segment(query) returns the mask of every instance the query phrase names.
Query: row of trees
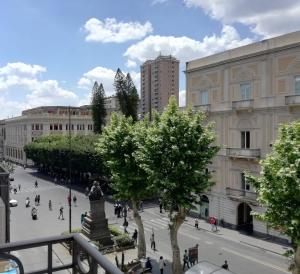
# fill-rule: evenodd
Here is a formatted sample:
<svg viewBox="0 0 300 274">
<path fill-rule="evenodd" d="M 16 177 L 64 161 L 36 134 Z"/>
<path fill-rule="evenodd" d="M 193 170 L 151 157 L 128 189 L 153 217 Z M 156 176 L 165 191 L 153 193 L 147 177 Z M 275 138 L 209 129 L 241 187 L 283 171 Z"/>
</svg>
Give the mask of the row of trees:
<svg viewBox="0 0 300 274">
<path fill-rule="evenodd" d="M 194 206 L 200 194 L 212 185 L 207 167 L 218 151 L 218 147 L 214 146 L 215 137 L 210 124 L 206 125 L 204 115 L 200 113 L 192 113 L 192 110 L 180 112 L 174 97 L 172 97 L 168 106 L 162 115 L 155 114 L 152 123 L 146 119 L 135 123 L 132 117 L 128 118 L 114 114 L 109 125 L 105 127 L 96 148 L 100 155 L 111 172 L 111 185 L 116 192 L 116 198 L 131 201 L 133 208 L 133 215 L 138 228 L 138 258 L 146 257 L 146 247 L 143 224 L 137 208 L 140 201 L 155 194 L 159 196 L 168 210 L 171 247 L 173 251 L 173 258 L 172 269 L 174 274 L 182 273 L 180 254 L 177 238 L 178 231 L 184 220 L 188 211 Z M 176 204 L 178 210 L 174 210 Z"/>
<path fill-rule="evenodd" d="M 116 94 L 120 107 L 121 112 L 127 117 L 132 117 L 133 121 L 137 121 L 138 117 L 137 110 L 138 112 L 138 103 L 139 97 L 135 86 L 129 72 L 126 77 L 118 67 L 115 77 L 114 82 L 114 86 Z M 105 106 L 105 91 L 103 87 L 102 83 L 98 84 L 97 81 L 94 84 L 92 91 L 92 99 L 91 103 L 92 107 L 92 115 L 94 123 L 94 133 L 101 133 L 103 128 L 105 124 L 106 111 Z"/>
</svg>

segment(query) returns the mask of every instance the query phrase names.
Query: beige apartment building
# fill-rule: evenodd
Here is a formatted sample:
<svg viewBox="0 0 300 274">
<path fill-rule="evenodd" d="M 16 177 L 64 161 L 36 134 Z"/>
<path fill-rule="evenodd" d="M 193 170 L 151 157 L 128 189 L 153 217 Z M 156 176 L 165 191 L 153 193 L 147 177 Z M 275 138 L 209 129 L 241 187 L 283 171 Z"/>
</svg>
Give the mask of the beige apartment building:
<svg viewBox="0 0 300 274">
<path fill-rule="evenodd" d="M 143 117 L 153 109 L 157 110 L 158 112 L 162 112 L 167 105 L 169 100 L 170 96 L 174 95 L 177 99 L 177 104 L 179 100 L 179 61 L 175 58 L 171 56 L 163 56 L 159 55 L 155 60 L 149 60 L 141 65 L 141 99 L 140 104 L 141 116 Z"/>
<path fill-rule="evenodd" d="M 215 158 L 211 167 L 213 171 L 215 184 L 210 191 L 201 197 L 202 205 L 197 208 L 203 218 L 215 216 L 221 224 L 244 230 L 252 230 L 259 234 L 269 234 L 281 237 L 280 232 L 269 229 L 267 225 L 250 216 L 251 210 L 260 212 L 264 210 L 257 203 L 255 189 L 245 180 L 244 172 L 248 171 L 258 175 L 260 171 L 259 160 L 265 157 L 272 149 L 272 144 L 276 138 L 280 124 L 300 119 L 300 31 L 230 50 L 186 63 L 186 76 L 187 104 L 196 109 L 205 111 L 209 120 L 214 121 L 217 138 L 217 144 L 221 145 L 221 150 Z"/>
</svg>

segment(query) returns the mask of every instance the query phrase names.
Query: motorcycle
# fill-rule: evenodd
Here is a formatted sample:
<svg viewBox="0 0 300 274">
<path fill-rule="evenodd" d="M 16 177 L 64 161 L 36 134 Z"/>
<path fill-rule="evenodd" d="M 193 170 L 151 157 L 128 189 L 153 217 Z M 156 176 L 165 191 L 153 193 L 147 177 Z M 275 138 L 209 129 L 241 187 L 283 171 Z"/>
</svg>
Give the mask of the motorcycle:
<svg viewBox="0 0 300 274">
<path fill-rule="evenodd" d="M 33 207 L 31 212 L 32 218 L 33 220 L 37 220 L 37 209 L 34 207 Z"/>
<path fill-rule="evenodd" d="M 25 201 L 25 205 L 27 207 L 25 208 L 30 207 L 30 200 L 28 196 Z"/>
</svg>

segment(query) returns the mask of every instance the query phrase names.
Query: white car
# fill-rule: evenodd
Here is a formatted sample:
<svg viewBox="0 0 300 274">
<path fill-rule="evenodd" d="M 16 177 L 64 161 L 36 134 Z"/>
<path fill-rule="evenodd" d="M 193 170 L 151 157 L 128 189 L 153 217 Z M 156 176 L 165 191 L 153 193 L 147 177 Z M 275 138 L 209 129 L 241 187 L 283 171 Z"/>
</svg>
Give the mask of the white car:
<svg viewBox="0 0 300 274">
<path fill-rule="evenodd" d="M 10 207 L 16 207 L 18 205 L 18 201 L 14 199 L 11 199 L 9 202 Z"/>
</svg>

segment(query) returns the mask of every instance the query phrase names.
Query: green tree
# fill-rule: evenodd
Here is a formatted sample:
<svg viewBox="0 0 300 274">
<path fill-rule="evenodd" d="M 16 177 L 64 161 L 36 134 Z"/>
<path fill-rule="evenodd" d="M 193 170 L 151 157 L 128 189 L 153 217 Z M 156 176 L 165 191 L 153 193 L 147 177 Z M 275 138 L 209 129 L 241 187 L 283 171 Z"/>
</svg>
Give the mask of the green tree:
<svg viewBox="0 0 300 274">
<path fill-rule="evenodd" d="M 137 121 L 138 101 L 139 99 L 136 87 L 135 86 L 129 73 L 125 76 L 119 68 L 118 69 L 115 76 L 114 82 L 114 86 L 116 91 L 116 95 L 118 99 L 120 107 L 122 113 L 127 117 L 131 116 L 134 121 Z"/>
<path fill-rule="evenodd" d="M 262 205 L 266 207 L 266 211 L 262 214 L 256 213 L 254 214 L 262 219 L 275 229 L 279 229 L 291 238 L 295 249 L 294 260 L 292 267 L 294 274 L 300 274 L 300 122 L 283 125 L 279 130 L 279 135 L 277 140 L 273 146 L 273 150 L 265 159 L 261 161 L 261 172 L 259 177 L 255 177 L 248 174 L 247 178 L 255 187 L 258 193 L 258 200 Z"/>
<path fill-rule="evenodd" d="M 140 216 L 138 210 L 139 205 L 141 200 L 149 196 L 151 192 L 147 182 L 147 176 L 144 170 L 137 163 L 134 156 L 138 148 L 138 142 L 146 132 L 147 122 L 134 123 L 131 117 L 127 118 L 113 113 L 110 124 L 106 126 L 100 138 L 96 149 L 104 160 L 111 173 L 111 186 L 116 192 L 115 197 L 118 199 L 131 201 L 133 209 L 133 216 L 138 228 L 138 257 L 141 258 L 146 256 L 146 247 L 143 224 Z M 139 133 L 139 138 L 136 137 Z"/>
<path fill-rule="evenodd" d="M 194 207 L 200 194 L 212 185 L 207 167 L 218 151 L 218 147 L 212 145 L 215 139 L 211 124 L 205 126 L 205 117 L 203 113 L 194 113 L 190 110 L 182 112 L 178 108 L 175 97 L 171 97 L 167 108 L 161 116 L 155 113 L 152 125 L 148 128 L 145 141 L 140 143 L 140 147 L 136 154 L 136 160 L 147 173 L 154 189 L 158 191 L 163 203 L 169 210 L 169 223 L 171 247 L 173 252 L 173 256 L 172 269 L 174 274 L 182 274 L 180 252 L 177 239 L 178 231 L 184 220 L 188 211 Z"/>
<path fill-rule="evenodd" d="M 92 116 L 94 124 L 94 132 L 96 133 L 100 133 L 102 132 L 102 128 L 105 124 L 106 109 L 105 108 L 105 92 L 102 83 L 99 86 L 97 82 L 95 82 L 93 87 L 92 94 L 92 103 L 91 101 L 92 109 Z"/>
</svg>

